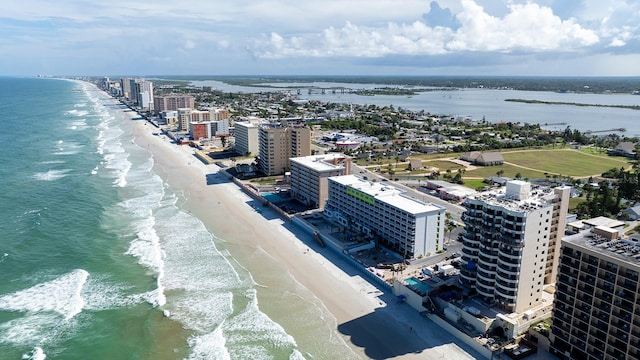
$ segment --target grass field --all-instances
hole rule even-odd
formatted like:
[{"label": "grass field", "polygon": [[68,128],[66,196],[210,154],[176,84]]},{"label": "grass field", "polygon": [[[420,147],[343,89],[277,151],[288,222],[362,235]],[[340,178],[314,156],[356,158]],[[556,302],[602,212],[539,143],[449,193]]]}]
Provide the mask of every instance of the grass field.
[{"label": "grass field", "polygon": [[553,174],[559,174],[574,177],[585,177],[594,175],[598,175],[612,168],[617,168],[622,167],[627,168],[630,164],[628,160],[614,157],[590,155],[580,151],[572,150],[529,150],[531,151],[513,152],[506,152],[502,154],[506,162],[516,164],[523,167],[530,168]]},{"label": "grass field", "polygon": [[506,162],[510,163],[499,166],[481,167],[475,170],[470,170],[465,173],[464,178],[484,178],[496,175],[498,171],[502,170],[505,177],[514,177],[519,173],[524,178],[543,178],[559,175],[577,178],[582,177],[597,176],[612,168],[628,167],[632,164],[629,159],[618,157],[612,157],[593,151],[559,149],[553,150],[536,150],[501,152]]},{"label": "grass field", "polygon": [[516,174],[520,173],[522,178],[545,178],[546,176],[543,171],[539,171],[526,169],[514,166],[507,164],[502,164],[504,165],[496,166],[479,167],[475,170],[467,170],[463,177],[464,179],[471,178],[481,178],[483,179],[492,176],[497,176],[497,172],[501,170],[503,171],[502,176],[507,177],[514,178]]}]

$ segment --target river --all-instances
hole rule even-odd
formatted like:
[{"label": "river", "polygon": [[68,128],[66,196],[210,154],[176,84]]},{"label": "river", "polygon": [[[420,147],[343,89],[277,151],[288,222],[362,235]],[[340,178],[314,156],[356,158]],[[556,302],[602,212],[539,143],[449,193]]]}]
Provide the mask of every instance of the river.
[{"label": "river", "polygon": [[[258,92],[288,90],[295,94],[300,88],[300,98],[329,102],[384,106],[390,105],[416,111],[423,110],[432,114],[445,114],[460,117],[468,117],[477,120],[483,119],[494,123],[503,121],[540,124],[550,130],[563,130],[568,126],[583,132],[592,131],[594,135],[612,133],[628,137],[640,137],[640,111],[629,109],[605,107],[521,103],[504,101],[513,98],[541,101],[609,105],[640,105],[640,96],[629,94],[589,94],[471,88],[452,91],[437,90],[419,93],[412,96],[380,95],[368,96],[346,93],[327,91],[323,94],[318,92],[308,93],[309,87],[330,89],[342,87],[352,89],[371,89],[379,87],[399,87],[403,85],[389,85],[325,82],[293,83],[281,83],[267,84],[274,87],[254,87],[230,85],[219,81],[208,80],[190,82],[194,86],[213,86],[222,91],[254,93]],[[608,131],[624,127],[625,132]]]}]

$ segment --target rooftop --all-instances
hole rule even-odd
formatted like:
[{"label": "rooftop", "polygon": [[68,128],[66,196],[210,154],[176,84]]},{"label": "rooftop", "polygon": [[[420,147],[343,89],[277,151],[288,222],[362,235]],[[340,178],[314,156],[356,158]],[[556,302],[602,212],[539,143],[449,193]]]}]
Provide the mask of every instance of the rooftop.
[{"label": "rooftop", "polygon": [[439,211],[445,209],[438,205],[430,203],[426,203],[406,195],[406,191],[387,184],[376,182],[372,182],[360,177],[353,175],[346,175],[342,176],[332,177],[329,179],[341,184],[358,190],[373,197],[378,201],[382,202],[403,210],[412,214],[421,214],[429,212]]},{"label": "rooftop", "polygon": [[585,230],[573,235],[568,236],[563,238],[563,243],[571,244],[615,259],[621,261],[628,263],[636,268],[640,268],[640,243],[635,241],[622,239],[610,240],[593,233],[589,230]]},{"label": "rooftop", "polygon": [[[468,198],[485,202],[487,204],[501,207],[512,211],[524,213],[547,207],[552,205],[550,201],[555,195],[553,189],[549,188],[534,188],[527,192],[521,193],[519,197],[508,193],[509,187],[501,187],[496,189],[490,190]],[[519,187],[525,182],[517,181],[511,181],[506,184],[511,183]]]},{"label": "rooftop", "polygon": [[318,155],[314,155],[302,157],[290,158],[291,162],[294,162],[306,167],[313,169],[320,172],[324,171],[328,171],[342,169],[345,167],[336,161],[344,161],[349,157],[341,153],[327,153],[329,154]]}]

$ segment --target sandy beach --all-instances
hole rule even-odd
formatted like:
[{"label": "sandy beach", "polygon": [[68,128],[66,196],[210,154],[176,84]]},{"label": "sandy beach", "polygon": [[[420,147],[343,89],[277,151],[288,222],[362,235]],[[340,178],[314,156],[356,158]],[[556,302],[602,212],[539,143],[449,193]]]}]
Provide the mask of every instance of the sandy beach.
[{"label": "sandy beach", "polygon": [[[333,319],[325,319],[343,341],[362,359],[383,359],[392,358],[415,359],[474,359],[467,352],[471,351],[444,330],[421,316],[406,304],[398,303],[392,293],[384,294],[361,276],[360,271],[327,248],[320,248],[309,235],[278,217],[273,211],[266,209],[259,214],[252,208],[257,203],[220,173],[217,165],[206,165],[195,157],[193,147],[175,145],[165,136],[153,135],[159,130],[144,120],[134,120],[134,139],[138,145],[149,150],[154,158],[154,169],[172,188],[179,189],[187,200],[181,206],[201,220],[205,225],[225,246],[234,258],[251,273],[256,283],[268,287],[280,286],[273,280],[285,272],[295,279],[300,289],[296,295],[325,308],[332,315]],[[270,313],[269,306],[260,306],[270,317],[277,318],[286,314]],[[251,261],[250,259],[265,259],[272,266],[264,267],[265,261]],[[295,329],[286,329],[292,336],[296,337]],[[306,319],[299,319],[301,328]],[[137,116],[132,111],[129,117]]]}]

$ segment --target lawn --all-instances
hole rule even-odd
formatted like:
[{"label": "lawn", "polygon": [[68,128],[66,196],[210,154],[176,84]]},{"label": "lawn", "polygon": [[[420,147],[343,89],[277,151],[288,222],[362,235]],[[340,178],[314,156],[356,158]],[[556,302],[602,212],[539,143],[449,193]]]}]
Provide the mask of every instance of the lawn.
[{"label": "lawn", "polygon": [[451,170],[452,173],[456,173],[458,169],[461,169],[465,167],[461,165],[450,161],[444,160],[432,160],[430,161],[423,161],[423,166],[426,167],[434,167],[438,168],[441,175],[446,173],[447,170]]},{"label": "lawn", "polygon": [[[516,164],[520,166],[537,170],[551,174],[549,175],[558,174],[574,177],[585,177],[593,175],[598,175],[612,168],[617,168],[622,167],[627,168],[630,164],[628,160],[615,157],[589,155],[583,152],[572,150],[531,150],[527,151],[502,152],[505,162]],[[524,177],[531,177],[524,174],[524,168],[521,172]]]},{"label": "lawn", "polygon": [[466,178],[481,178],[483,179],[492,176],[497,176],[497,172],[501,170],[503,171],[502,176],[507,177],[513,178],[519,173],[522,178],[545,178],[546,176],[544,172],[540,171],[525,169],[507,164],[502,164],[504,165],[496,166],[479,167],[475,170],[470,170],[466,171],[463,177],[467,182]]}]

